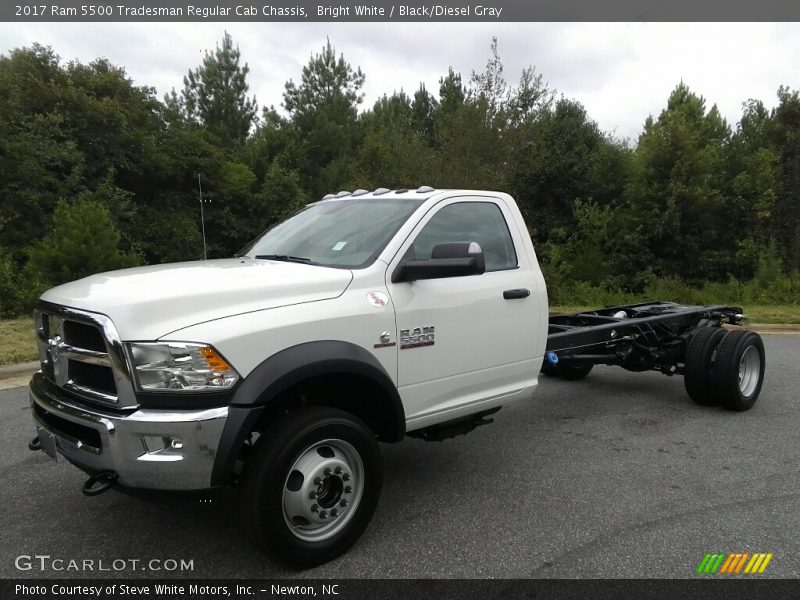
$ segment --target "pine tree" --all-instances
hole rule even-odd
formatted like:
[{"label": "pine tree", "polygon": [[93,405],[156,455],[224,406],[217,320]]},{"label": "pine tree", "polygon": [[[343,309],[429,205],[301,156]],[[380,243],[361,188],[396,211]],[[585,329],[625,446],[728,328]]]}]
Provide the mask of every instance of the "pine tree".
[{"label": "pine tree", "polygon": [[305,185],[313,197],[354,184],[358,178],[355,156],[361,137],[357,108],[363,99],[362,89],[365,77],[360,68],[353,69],[342,54],[337,55],[329,39],[320,53],[312,57],[302,71],[299,85],[292,80],[286,83],[284,95],[284,106],[290,114],[291,122],[299,136],[303,150],[304,160],[300,169]]},{"label": "pine tree", "polygon": [[412,125],[415,131],[423,135],[426,141],[431,142],[433,138],[435,112],[438,104],[433,95],[428,92],[424,83],[421,83],[419,88],[415,93],[411,107],[412,113]]},{"label": "pine tree", "polygon": [[81,278],[99,272],[134,266],[140,262],[137,255],[120,251],[120,236],[106,207],[92,198],[90,194],[83,194],[72,205],[63,199],[58,202],[53,215],[54,227],[50,234],[30,249],[29,272],[36,278],[50,285],[54,285]]},{"label": "pine tree", "polygon": [[184,78],[184,87],[181,100],[176,103],[175,95],[166,99],[169,106],[181,106],[189,119],[203,125],[225,146],[244,142],[257,118],[257,106],[255,97],[248,96],[249,86],[246,81],[249,70],[248,64],[240,65],[240,52],[238,46],[234,48],[232,37],[225,31],[221,46],[217,45],[214,53],[206,52],[202,65],[187,74]]},{"label": "pine tree", "polygon": [[284,106],[302,130],[306,131],[315,125],[317,115],[321,113],[340,124],[349,120],[355,120],[357,113],[357,105],[363,101],[362,87],[366,78],[360,68],[353,69],[341,53],[337,58],[335,50],[328,39],[321,52],[312,58],[302,71],[301,81],[299,85],[292,80],[286,83],[284,95]]}]

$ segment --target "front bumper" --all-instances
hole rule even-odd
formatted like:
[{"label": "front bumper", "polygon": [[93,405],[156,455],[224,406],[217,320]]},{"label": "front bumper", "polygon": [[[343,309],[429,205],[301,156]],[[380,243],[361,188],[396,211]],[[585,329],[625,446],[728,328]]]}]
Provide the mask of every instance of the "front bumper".
[{"label": "front bumper", "polygon": [[90,473],[109,470],[117,472],[119,484],[127,487],[161,490],[196,490],[210,487],[212,470],[228,414],[228,407],[193,410],[163,410],[141,409],[125,413],[78,405],[45,380],[41,373],[35,373],[30,384],[30,398],[38,435],[53,435],[56,451],[76,466]]}]

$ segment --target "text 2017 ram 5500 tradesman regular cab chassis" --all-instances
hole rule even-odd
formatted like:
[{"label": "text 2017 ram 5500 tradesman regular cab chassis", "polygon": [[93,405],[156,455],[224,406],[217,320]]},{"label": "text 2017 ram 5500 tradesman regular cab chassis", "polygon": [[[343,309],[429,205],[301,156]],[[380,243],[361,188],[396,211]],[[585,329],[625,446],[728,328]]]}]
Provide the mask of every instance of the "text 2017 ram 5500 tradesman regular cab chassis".
[{"label": "text 2017 ram 5500 tradesman regular cab chassis", "polygon": [[549,315],[545,283],[523,217],[511,196],[499,192],[421,189],[360,191],[326,196],[272,227],[235,258],[150,266],[99,274],[50,289],[40,298],[34,314],[42,369],[31,380],[30,393],[37,433],[29,448],[64,457],[90,475],[82,491],[91,496],[109,489],[190,490],[237,485],[246,532],[271,557],[302,567],[328,561],[348,549],[368,526],[378,500],[383,475],[378,442],[398,442],[408,435],[435,441],[470,431],[503,405],[531,397],[540,372],[569,379],[584,378],[595,363],[619,365],[631,371],[655,370],[684,376],[688,394],[700,404],[721,404],[733,410],[748,410],[758,398],[764,374],[764,347],[757,333],[720,325],[741,323],[741,308],[652,302],[567,315]]}]

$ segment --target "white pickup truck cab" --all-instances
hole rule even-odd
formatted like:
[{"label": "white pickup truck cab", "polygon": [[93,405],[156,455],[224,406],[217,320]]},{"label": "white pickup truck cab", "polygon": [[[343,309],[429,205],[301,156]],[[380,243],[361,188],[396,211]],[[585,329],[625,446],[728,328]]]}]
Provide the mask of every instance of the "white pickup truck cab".
[{"label": "white pickup truck cab", "polygon": [[42,370],[31,379],[30,393],[38,435],[29,446],[66,459],[91,475],[83,490],[89,496],[109,489],[194,490],[237,484],[247,532],[271,557],[300,566],[318,564],[341,554],[356,541],[371,519],[381,489],[382,471],[377,441],[398,442],[407,434],[434,441],[471,430],[504,404],[528,398],[536,387],[548,337],[548,305],[545,285],[523,217],[511,196],[499,192],[421,189],[343,192],[307,206],[266,232],[235,258],[149,266],[95,275],[48,290],[37,304],[35,316]]}]

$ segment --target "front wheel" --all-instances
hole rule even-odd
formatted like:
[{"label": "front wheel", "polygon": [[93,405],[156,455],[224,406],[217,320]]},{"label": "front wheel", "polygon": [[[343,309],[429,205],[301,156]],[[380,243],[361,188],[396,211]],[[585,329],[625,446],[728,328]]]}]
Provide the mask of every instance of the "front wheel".
[{"label": "front wheel", "polygon": [[382,483],[382,469],[379,449],[373,434],[365,424],[352,415],[329,407],[311,407],[296,412],[278,421],[262,433],[247,460],[242,474],[241,511],[245,527],[252,540],[271,558],[295,567],[311,567],[328,561],[344,553],[356,542],[371,520],[378,500]]}]

